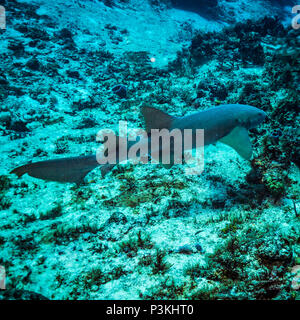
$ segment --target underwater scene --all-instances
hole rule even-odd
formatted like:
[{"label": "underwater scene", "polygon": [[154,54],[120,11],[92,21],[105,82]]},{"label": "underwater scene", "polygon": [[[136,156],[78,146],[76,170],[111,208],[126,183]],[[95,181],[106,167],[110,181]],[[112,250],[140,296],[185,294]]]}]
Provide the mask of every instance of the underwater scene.
[{"label": "underwater scene", "polygon": [[300,300],[300,115],[299,91],[300,83],[300,0],[0,0],[0,300],[296,300]]}]

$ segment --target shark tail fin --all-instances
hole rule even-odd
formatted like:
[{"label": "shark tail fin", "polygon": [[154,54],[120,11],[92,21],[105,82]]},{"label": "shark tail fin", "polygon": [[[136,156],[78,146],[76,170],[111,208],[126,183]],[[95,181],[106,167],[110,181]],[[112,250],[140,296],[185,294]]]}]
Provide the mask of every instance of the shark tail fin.
[{"label": "shark tail fin", "polygon": [[177,118],[176,117],[168,115],[168,114],[162,111],[152,107],[146,106],[141,107],[141,112],[144,118],[146,127],[146,130],[149,134],[151,131],[151,129],[170,129],[172,126],[173,121]]},{"label": "shark tail fin", "polygon": [[73,182],[78,183],[82,182],[85,176],[99,165],[94,154],[89,156],[79,157],[63,158],[54,160],[42,161],[34,163],[30,163],[13,169],[10,173],[15,174],[20,177],[27,173],[29,175],[33,177],[41,179],[50,181],[65,182]]}]

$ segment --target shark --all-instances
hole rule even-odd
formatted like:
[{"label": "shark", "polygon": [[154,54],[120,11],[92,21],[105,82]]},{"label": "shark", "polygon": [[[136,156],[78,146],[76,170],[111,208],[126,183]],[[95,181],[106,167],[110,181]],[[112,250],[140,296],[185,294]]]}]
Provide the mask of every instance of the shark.
[{"label": "shark", "polygon": [[[181,117],[176,117],[158,109],[148,106],[141,107],[141,113],[144,119],[147,134],[139,143],[144,143],[150,146],[151,133],[153,129],[157,130],[161,130],[165,129],[170,130],[177,129],[183,132],[186,128],[192,130],[193,135],[198,128],[204,130],[204,146],[220,142],[229,146],[235,150],[243,159],[250,160],[252,156],[252,144],[249,137],[248,131],[260,125],[266,119],[266,113],[262,110],[253,106],[240,104],[229,104],[213,107],[205,110]],[[116,165],[111,163],[104,164],[100,164],[95,153],[87,156],[69,157],[42,161],[25,164],[14,169],[9,173],[16,174],[19,178],[25,174],[33,177],[49,181],[81,183],[89,172],[100,166],[103,177]],[[117,164],[122,161],[117,152]],[[135,142],[130,141],[128,148],[134,145]],[[195,148],[194,142],[191,147]],[[161,148],[161,143],[157,148]],[[167,167],[172,167],[172,163]]]}]

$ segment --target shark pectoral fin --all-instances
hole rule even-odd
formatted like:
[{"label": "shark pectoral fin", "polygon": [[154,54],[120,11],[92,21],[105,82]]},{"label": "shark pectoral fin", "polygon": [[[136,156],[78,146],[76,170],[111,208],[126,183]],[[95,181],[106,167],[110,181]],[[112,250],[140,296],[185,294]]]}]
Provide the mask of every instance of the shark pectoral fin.
[{"label": "shark pectoral fin", "polygon": [[252,145],[246,128],[242,127],[237,127],[231,131],[228,135],[220,139],[219,141],[231,147],[242,157],[247,160],[250,160],[252,155]]}]

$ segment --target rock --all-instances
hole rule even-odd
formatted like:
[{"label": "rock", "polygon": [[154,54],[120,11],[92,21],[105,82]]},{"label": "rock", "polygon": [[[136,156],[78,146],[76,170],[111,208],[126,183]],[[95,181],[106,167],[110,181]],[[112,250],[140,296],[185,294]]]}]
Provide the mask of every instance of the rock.
[{"label": "rock", "polygon": [[119,212],[114,212],[106,222],[106,224],[116,223],[119,224],[123,224],[127,223],[127,219],[125,215],[123,213]]},{"label": "rock", "polygon": [[66,28],[64,28],[58,32],[58,37],[62,39],[64,39],[73,40],[73,36],[72,32],[68,29]]},{"label": "rock", "polygon": [[195,246],[196,250],[201,253],[204,253],[204,250],[201,245],[197,243]]},{"label": "rock", "polygon": [[211,200],[212,206],[215,209],[222,209],[224,208],[226,204],[226,200],[227,200],[225,196],[220,196],[218,197],[217,197]]},{"label": "rock", "polygon": [[114,212],[110,217],[102,226],[100,229],[100,239],[104,239],[110,241],[117,241],[121,239],[128,231],[131,225],[127,224],[127,219],[125,215],[123,213],[119,212]]},{"label": "rock", "polygon": [[127,96],[127,87],[123,85],[118,85],[114,87],[113,86],[112,91],[121,98],[126,98]]},{"label": "rock", "polygon": [[31,70],[36,71],[40,71],[42,69],[42,65],[37,58],[33,57],[35,58],[30,59],[26,64],[27,67]]},{"label": "rock", "polygon": [[0,85],[6,86],[10,84],[9,83],[8,80],[7,80],[5,75],[1,75],[0,73]]},{"label": "rock", "polygon": [[49,299],[42,295],[41,294],[30,291],[24,290],[8,289],[0,292],[0,300],[47,300]]},{"label": "rock", "polygon": [[8,112],[1,112],[0,115],[0,124],[7,124],[11,122],[11,114]]},{"label": "rock", "polygon": [[67,75],[72,78],[76,79],[80,79],[80,75],[78,71],[76,70],[67,70]]},{"label": "rock", "polygon": [[196,1],[192,0],[171,0],[171,3],[174,7],[189,11],[192,11],[201,14],[201,15],[206,14],[211,14],[215,11],[218,6],[218,0],[212,0],[208,1],[204,0],[200,0]]},{"label": "rock", "polygon": [[19,41],[14,41],[16,42],[10,42],[8,46],[8,49],[13,51],[13,54],[18,57],[22,56],[24,53],[25,52],[25,48],[23,43]]},{"label": "rock", "polygon": [[89,117],[85,118],[80,122],[76,128],[79,129],[90,128],[94,127],[98,124],[96,120],[92,117]]},{"label": "rock", "polygon": [[9,125],[7,129],[12,130],[18,132],[28,132],[29,130],[26,125],[26,123],[21,120],[13,120]]},{"label": "rock", "polygon": [[187,245],[180,246],[176,251],[177,253],[186,254],[192,254],[193,252],[193,250],[189,245],[185,244]]}]

